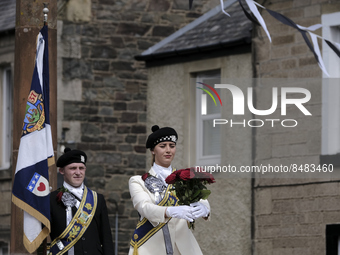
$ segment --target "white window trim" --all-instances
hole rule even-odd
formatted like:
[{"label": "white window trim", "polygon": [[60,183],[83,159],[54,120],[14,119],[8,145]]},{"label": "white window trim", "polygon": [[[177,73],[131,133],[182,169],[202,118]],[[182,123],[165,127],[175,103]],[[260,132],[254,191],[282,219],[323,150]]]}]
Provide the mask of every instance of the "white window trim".
[{"label": "white window trim", "polygon": [[[322,37],[331,41],[340,43],[340,35],[339,31],[340,23],[340,11],[335,13],[327,14],[321,16],[322,22]],[[340,78],[340,59],[326,43],[323,39],[322,44],[322,50],[324,63],[327,70],[331,78]],[[323,79],[328,77],[323,71]],[[336,66],[339,68],[334,68]]]},{"label": "white window trim", "polygon": [[[213,118],[214,119],[220,119],[221,117],[221,113],[216,114],[204,115],[201,114],[202,102],[201,97],[203,92],[199,89],[196,89],[196,128],[197,126],[196,135],[196,166],[206,166],[220,164],[221,160],[221,155],[215,155],[203,156],[203,121],[209,119]],[[196,78],[196,82],[202,82],[204,78],[205,79],[210,78],[217,78],[217,76],[215,75],[210,75],[202,73],[203,74],[198,74]]]},{"label": "white window trim", "polygon": [[[327,44],[323,39],[322,53],[326,69],[330,75],[329,79],[323,72],[322,87],[322,142],[321,155],[332,155],[340,153],[340,104],[339,100],[340,92],[340,59]],[[322,35],[325,38],[331,41],[340,42],[340,12],[327,14],[321,16],[323,26]]]},{"label": "white window trim", "polygon": [[10,167],[11,153],[12,144],[11,137],[11,129],[9,123],[12,124],[12,101],[11,84],[8,84],[8,75],[11,75],[10,68],[3,68],[2,71],[2,121],[1,129],[2,143],[2,153],[1,158],[2,156],[3,162],[0,166],[0,170],[7,169]]}]

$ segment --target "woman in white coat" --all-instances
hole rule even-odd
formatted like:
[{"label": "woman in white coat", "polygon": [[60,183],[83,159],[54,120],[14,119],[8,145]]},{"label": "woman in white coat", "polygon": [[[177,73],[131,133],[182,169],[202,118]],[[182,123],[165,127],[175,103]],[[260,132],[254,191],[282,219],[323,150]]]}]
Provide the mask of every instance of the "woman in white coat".
[{"label": "woman in white coat", "polygon": [[175,130],[170,127],[166,127],[160,128],[156,125],[152,127],[152,132],[149,136],[146,143],[146,148],[151,150],[153,162],[152,166],[148,173],[131,177],[129,181],[129,188],[134,208],[138,211],[140,218],[130,243],[129,255],[198,255],[202,254],[201,250],[194,236],[188,226],[188,222],[192,222],[198,218],[202,217],[208,219],[210,212],[210,207],[207,200],[202,200],[190,206],[184,205],[177,206],[176,198],[165,181],[166,177],[172,173],[173,169],[171,164],[176,152],[176,144],[178,136]]}]

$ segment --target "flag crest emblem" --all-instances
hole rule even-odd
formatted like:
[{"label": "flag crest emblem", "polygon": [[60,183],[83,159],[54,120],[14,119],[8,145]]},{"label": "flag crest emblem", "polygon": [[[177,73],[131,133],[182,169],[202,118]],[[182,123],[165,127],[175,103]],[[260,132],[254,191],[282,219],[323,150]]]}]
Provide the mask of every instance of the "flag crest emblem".
[{"label": "flag crest emblem", "polygon": [[25,135],[29,133],[33,132],[37,130],[41,130],[44,126],[45,121],[44,102],[42,94],[38,94],[33,89],[29,94],[26,106],[26,112],[23,126],[22,135]]},{"label": "flag crest emblem", "polygon": [[35,172],[32,178],[27,187],[27,189],[35,195],[40,197],[47,196],[49,193],[49,188],[48,190],[49,184],[49,183],[47,179],[43,176]]}]

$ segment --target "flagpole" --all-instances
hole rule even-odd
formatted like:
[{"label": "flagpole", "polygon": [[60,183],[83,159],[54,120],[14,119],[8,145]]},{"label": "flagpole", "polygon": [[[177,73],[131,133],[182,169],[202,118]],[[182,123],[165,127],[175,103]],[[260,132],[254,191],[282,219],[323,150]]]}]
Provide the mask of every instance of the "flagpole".
[{"label": "flagpole", "polygon": [[[41,253],[38,249],[37,254],[38,255],[46,255],[47,253],[47,239],[46,237],[41,246]],[[48,26],[47,19],[48,21],[48,15],[49,9],[47,7],[47,3],[43,3],[44,7],[43,9],[44,17],[44,26]]]},{"label": "flagpole", "polygon": [[[35,60],[36,46],[36,39],[42,26],[42,21],[41,12],[43,8],[43,2],[49,2],[49,59],[50,81],[50,120],[52,132],[54,154],[57,155],[57,42],[57,1],[53,0],[36,0],[33,5],[31,1],[23,0],[17,0],[16,5],[15,51],[13,95],[13,140],[12,163],[12,183],[14,180],[23,122],[25,114],[28,93],[30,89]],[[29,254],[23,244],[23,211],[12,202],[11,215],[11,231],[10,254],[15,255]],[[56,189],[57,181],[57,174],[56,167],[52,166],[49,170],[50,185],[52,189]]]},{"label": "flagpole", "polygon": [[44,25],[48,26],[46,25],[48,25],[47,21],[48,19],[48,15],[49,9],[47,7],[47,3],[44,3],[43,14],[44,12]]}]

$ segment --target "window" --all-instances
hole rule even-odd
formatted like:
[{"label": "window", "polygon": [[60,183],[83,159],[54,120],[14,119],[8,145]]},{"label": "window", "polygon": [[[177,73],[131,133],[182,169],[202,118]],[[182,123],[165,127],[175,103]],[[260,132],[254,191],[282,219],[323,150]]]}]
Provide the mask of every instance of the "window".
[{"label": "window", "polygon": [[12,127],[12,83],[11,68],[0,68],[1,73],[0,74],[1,87],[0,93],[1,101],[1,106],[0,117],[1,121],[0,128],[0,169],[7,169],[10,167],[10,163],[12,147],[11,133]]},{"label": "window", "polygon": [[339,254],[340,248],[339,250],[340,245],[338,244],[340,244],[339,239],[340,241],[340,225],[338,224],[328,224],[330,225],[326,225],[326,255],[339,255],[340,253]]},{"label": "window", "polygon": [[[322,86],[322,150],[322,155],[334,155],[340,153],[340,104],[339,100],[340,94],[340,59],[328,45],[323,40],[322,51],[325,66],[330,76],[329,78],[323,73]],[[323,35],[324,38],[334,42],[340,43],[340,12],[322,15]]]},{"label": "window", "polygon": [[[196,77],[196,86],[202,89],[196,89],[196,142],[197,146],[196,153],[196,165],[201,166],[215,165],[220,163],[221,153],[221,136],[220,125],[213,126],[213,119],[221,119],[221,106],[217,96],[208,86],[200,84],[203,83],[209,85],[214,89],[214,85],[220,83],[220,71],[214,71],[216,72],[200,73]],[[216,89],[217,94],[220,94],[219,89]]]},{"label": "window", "polygon": [[8,244],[4,242],[0,241],[0,255],[6,255],[10,254],[8,252],[9,248],[8,250]]}]

